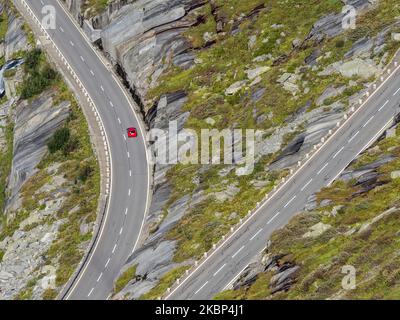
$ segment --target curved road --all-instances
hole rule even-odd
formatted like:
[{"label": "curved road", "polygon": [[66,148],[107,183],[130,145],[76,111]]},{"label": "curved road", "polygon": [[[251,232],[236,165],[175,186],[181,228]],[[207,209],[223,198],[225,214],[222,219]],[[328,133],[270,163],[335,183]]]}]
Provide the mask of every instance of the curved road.
[{"label": "curved road", "polygon": [[[56,29],[47,31],[57,46],[76,73],[93,100],[102,119],[108,139],[111,157],[111,180],[109,204],[105,222],[94,250],[75,282],[64,298],[69,299],[107,299],[113,288],[113,283],[128,257],[136,246],[148,207],[149,197],[149,170],[146,150],[145,133],[131,104],[123,89],[90,45],[78,27],[57,0],[25,0],[40,21],[42,21],[42,9],[44,5],[52,5],[56,10]],[[127,139],[126,129],[132,126],[138,128],[139,135],[138,139]]]},{"label": "curved road", "polygon": [[[113,281],[131,252],[137,239],[148,204],[149,182],[145,143],[143,136],[137,141],[125,141],[125,128],[132,125],[139,127],[133,110],[118,83],[110,74],[75,25],[56,0],[26,0],[39,18],[43,4],[52,4],[57,10],[57,30],[49,32],[53,39],[75,70],[96,104],[105,123],[113,159],[113,179],[109,215],[105,228],[93,257],[68,296],[71,299],[89,298],[94,299],[105,299],[112,289]],[[336,179],[352,160],[376,140],[392,122],[395,115],[399,114],[400,90],[400,72],[398,67],[361,108],[357,110],[343,126],[324,143],[323,147],[310,158],[265,204],[215,251],[197,267],[195,271],[168,294],[166,299],[209,299],[222,290],[230,286],[252,259],[262,250],[273,231],[282,227],[298,212],[302,210],[310,196]]]},{"label": "curved road", "polygon": [[320,150],[311,157],[295,175],[291,177],[281,189],[262,206],[258,210],[252,218],[245,223],[215,251],[192,273],[167,295],[165,299],[178,299],[182,300],[193,299],[211,299],[219,292],[230,287],[234,281],[247,266],[252,259],[264,249],[272,232],[284,226],[298,212],[304,208],[308,198],[324,187],[331,184],[356,157],[376,140],[393,122],[394,117],[400,112],[400,73],[399,68],[387,79],[361,108],[352,115],[349,119],[324,145]]}]

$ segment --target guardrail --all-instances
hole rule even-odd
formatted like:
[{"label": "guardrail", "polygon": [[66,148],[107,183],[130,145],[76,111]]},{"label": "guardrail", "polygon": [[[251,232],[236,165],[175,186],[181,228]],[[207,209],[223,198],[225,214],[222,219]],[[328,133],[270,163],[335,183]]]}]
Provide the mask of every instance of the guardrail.
[{"label": "guardrail", "polygon": [[200,260],[194,262],[191,268],[186,270],[184,275],[180,278],[176,280],[172,286],[168,288],[164,294],[158,299],[165,299],[184,282],[200,267],[217,251],[228,241],[247,223],[257,214],[259,209],[265,205],[272,198],[297,175],[300,171],[326,144],[351,118],[354,115],[358,112],[392,75],[396,71],[400,68],[399,59],[400,50],[398,50],[393,57],[377,80],[369,86],[368,90],[348,111],[344,113],[343,118],[337,122],[335,128],[328,131],[327,135],[321,138],[320,142],[312,147],[311,152],[306,154],[304,159],[298,162],[296,168],[291,168],[290,171],[289,177],[284,177],[279,183],[274,186],[272,191],[266,194],[263,200],[257,203],[256,208],[249,210],[247,215],[239,220],[239,223],[234,226],[232,226],[228,234],[224,235],[219,242],[215,243],[209,251],[205,252]]},{"label": "guardrail", "polygon": [[111,158],[108,138],[105,129],[104,124],[95,104],[90,95],[73,69],[48,33],[25,0],[13,0],[15,1],[19,1],[31,18],[37,25],[47,41],[50,41],[51,45],[56,51],[58,56],[78,86],[90,107],[100,131],[102,141],[104,150],[106,171],[105,175],[101,174],[101,194],[99,199],[98,216],[95,227],[94,236],[85,255],[78,266],[75,272],[68,282],[61,291],[60,295],[61,299],[65,298],[79,276],[88,261],[99,238],[101,229],[104,223],[109,203],[109,197],[111,182]]}]

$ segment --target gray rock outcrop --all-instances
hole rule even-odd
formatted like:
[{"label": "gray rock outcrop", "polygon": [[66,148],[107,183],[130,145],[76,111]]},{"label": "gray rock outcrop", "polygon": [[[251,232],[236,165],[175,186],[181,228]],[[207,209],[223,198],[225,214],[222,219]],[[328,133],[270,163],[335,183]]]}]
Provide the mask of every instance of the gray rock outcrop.
[{"label": "gray rock outcrop", "polygon": [[35,168],[47,151],[47,143],[57,129],[61,127],[68,117],[70,104],[66,102],[57,106],[53,106],[53,100],[49,91],[30,103],[26,101],[19,103],[15,110],[14,143],[14,150],[12,166],[8,187],[9,197],[7,203],[7,210],[11,210],[16,203],[19,191],[24,182],[35,173]]}]

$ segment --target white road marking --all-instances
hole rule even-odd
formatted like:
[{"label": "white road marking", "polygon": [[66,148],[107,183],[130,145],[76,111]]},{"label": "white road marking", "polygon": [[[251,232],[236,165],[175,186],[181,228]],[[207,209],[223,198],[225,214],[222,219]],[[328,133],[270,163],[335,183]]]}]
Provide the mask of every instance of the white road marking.
[{"label": "white road marking", "polygon": [[372,121],[375,116],[373,116],[362,126],[365,127]]},{"label": "white road marking", "polygon": [[110,261],[110,258],[109,258],[106,263],[105,266],[106,269]]},{"label": "white road marking", "polygon": [[348,141],[350,144],[352,142],[359,133],[359,131],[357,131]]},{"label": "white road marking", "polygon": [[275,214],[267,223],[268,225],[281,213],[279,212]]},{"label": "white road marking", "polygon": [[254,235],[253,236],[250,240],[251,241],[255,238],[261,233],[263,229],[261,229]]},{"label": "white road marking", "polygon": [[118,120],[119,124],[121,124],[121,121],[119,117]]},{"label": "white road marking", "polygon": [[115,244],[112,251],[112,254],[114,254],[117,247],[117,244]]},{"label": "white road marking", "polygon": [[127,157],[130,158],[130,154],[131,153],[127,152]]},{"label": "white road marking", "polygon": [[64,30],[60,25],[59,29],[63,34],[64,32]]},{"label": "white road marking", "polygon": [[329,164],[330,163],[326,163],[317,173],[317,175],[321,174],[324,169],[325,171],[325,169]]},{"label": "white road marking", "polygon": [[224,287],[222,291],[224,291],[228,289],[239,277],[243,272],[249,265],[246,265],[231,281]]},{"label": "white road marking", "polygon": [[103,92],[105,91],[103,86],[101,85],[100,87]]},{"label": "white road marking", "polygon": [[111,100],[110,102],[109,102],[111,107],[115,107],[114,106]]},{"label": "white road marking", "polygon": [[195,295],[199,293],[208,283],[208,281],[204,283],[195,293]]},{"label": "white road marking", "polygon": [[217,270],[214,274],[213,276],[215,277],[226,265],[225,263],[224,265]]},{"label": "white road marking", "polygon": [[92,293],[93,293],[94,289],[95,288],[92,288],[89,293],[88,296],[89,298]]},{"label": "white road marking", "polygon": [[99,282],[103,275],[103,273],[100,273],[99,278],[98,276],[97,282]]},{"label": "white road marking", "polygon": [[70,42],[70,45],[73,46],[74,46],[74,44],[71,40]]},{"label": "white road marking", "polygon": [[119,234],[121,235],[123,232],[123,227],[121,227]]},{"label": "white road marking", "polygon": [[314,179],[310,179],[302,188],[301,191],[304,191],[313,180]]},{"label": "white road marking", "polygon": [[129,174],[131,178],[132,176],[132,171],[130,169]]},{"label": "white road marking", "polygon": [[129,197],[131,194],[131,189],[129,189],[128,194]]},{"label": "white road marking", "polygon": [[83,57],[84,56],[80,56],[80,57],[83,63],[85,60]]},{"label": "white road marking", "polygon": [[397,92],[400,92],[400,88],[398,89],[397,90],[393,95],[394,96],[395,96],[399,93]]},{"label": "white road marking", "polygon": [[128,208],[126,208],[125,213],[126,216],[128,212]]},{"label": "white road marking", "polygon": [[297,196],[294,196],[290,201],[289,199],[289,203],[288,201],[285,206],[284,207],[284,208],[288,207],[293,200],[295,200]]},{"label": "white road marking", "polygon": [[94,70],[90,70],[90,72],[92,75],[93,77],[95,75],[93,71]]},{"label": "white road marking", "polygon": [[243,246],[231,257],[234,258],[238,255],[238,253],[245,248],[243,247],[245,246]]},{"label": "white road marking", "polygon": [[337,152],[336,153],[333,157],[334,160],[344,149],[344,147],[343,147]]},{"label": "white road marking", "polygon": [[381,106],[378,110],[379,111],[381,111],[389,102],[389,100],[388,100],[384,103],[385,104]]},{"label": "white road marking", "polygon": [[123,135],[125,142],[127,139],[125,135],[124,135]]}]

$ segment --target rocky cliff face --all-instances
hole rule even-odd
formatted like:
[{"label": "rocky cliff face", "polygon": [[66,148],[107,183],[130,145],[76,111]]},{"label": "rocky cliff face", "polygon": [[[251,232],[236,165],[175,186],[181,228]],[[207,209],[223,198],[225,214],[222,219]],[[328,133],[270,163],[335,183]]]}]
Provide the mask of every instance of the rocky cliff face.
[{"label": "rocky cliff face", "polygon": [[[185,266],[207,249],[261,198],[284,172],[297,163],[342,116],[343,111],[357,101],[364,92],[371,78],[379,74],[398,44],[395,40],[399,27],[395,12],[386,9],[396,4],[391,1],[348,0],[319,3],[311,8],[300,2],[289,8],[279,3],[253,0],[244,3],[195,0],[153,1],[140,0],[136,1],[115,1],[102,13],[85,21],[101,34],[97,43],[101,46],[142,106],[149,128],[167,129],[169,121],[177,120],[179,131],[185,128],[200,129],[214,124],[217,128],[251,127],[264,131],[257,143],[257,161],[259,170],[239,182],[233,173],[235,166],[203,166],[199,167],[155,166],[153,199],[146,225],[147,235],[142,248],[132,255],[126,267],[136,265],[136,276],[117,297],[137,298],[142,296],[155,299],[160,293],[158,283],[168,285],[175,273],[183,272]],[[342,28],[342,6],[353,5],[360,18],[357,30],[349,31]],[[372,29],[367,24],[377,16],[383,22]],[[305,13],[300,24],[297,15],[299,10]]]},{"label": "rocky cliff face", "polygon": [[16,104],[14,111],[14,139],[12,168],[8,185],[9,194],[7,204],[6,211],[13,211],[21,204],[18,204],[18,198],[20,190],[23,185],[35,172],[36,167],[47,152],[47,144],[56,131],[64,125],[70,113],[70,103],[64,102],[59,105],[54,105],[52,95],[53,94],[49,93],[30,103],[26,101]]},{"label": "rocky cliff face", "polygon": [[[7,61],[0,68],[0,77],[4,90],[0,99],[0,178],[7,189],[1,188],[1,199],[6,198],[0,209],[2,220],[0,227],[0,300],[9,299],[54,299],[77,265],[90,240],[96,214],[98,191],[98,170],[89,139],[84,117],[62,80],[56,76],[52,84],[27,100],[21,99],[20,92],[28,86],[35,85],[29,80],[32,75],[24,65],[25,57],[30,56],[30,68],[36,68],[36,77],[40,77],[41,69],[51,67],[42,51],[32,51],[34,44],[28,40],[27,27],[8,2],[0,2],[0,13],[6,17],[1,20],[6,31],[0,53],[0,59]],[[79,146],[79,151],[72,147],[64,148],[64,152],[49,153],[48,144],[60,129],[68,129],[68,140],[74,139],[74,146]],[[83,200],[76,194],[82,194]]]}]

